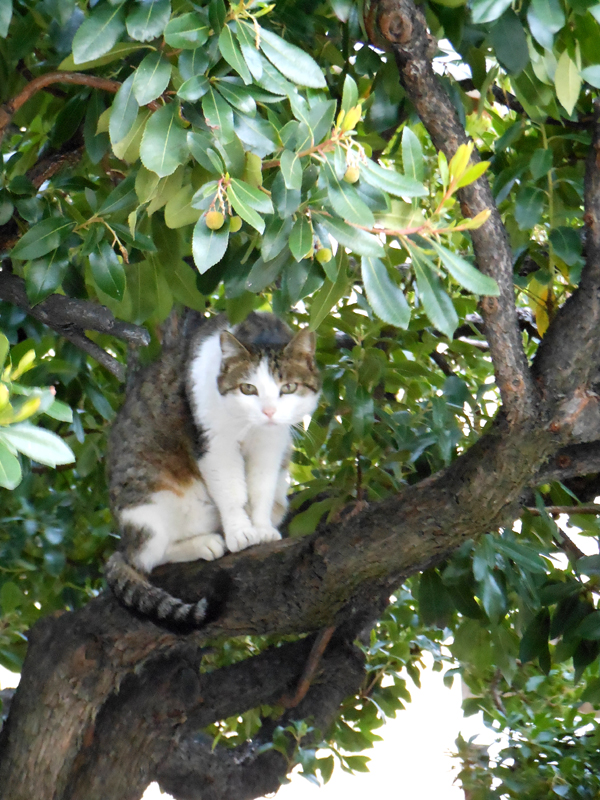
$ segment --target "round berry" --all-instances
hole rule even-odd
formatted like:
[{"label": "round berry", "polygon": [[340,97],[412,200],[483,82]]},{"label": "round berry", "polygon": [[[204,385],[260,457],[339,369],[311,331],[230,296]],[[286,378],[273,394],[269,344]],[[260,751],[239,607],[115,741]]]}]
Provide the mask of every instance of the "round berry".
[{"label": "round berry", "polygon": [[223,225],[225,220],[224,216],[221,212],[217,211],[208,211],[205,218],[206,226],[211,230],[219,230]]},{"label": "round berry", "polygon": [[322,264],[327,263],[331,260],[333,254],[331,248],[322,248],[317,251],[316,256],[317,261]]},{"label": "round berry", "polygon": [[232,216],[229,221],[230,229],[230,233],[234,233],[240,230],[242,226],[242,219],[238,216]]},{"label": "round berry", "polygon": [[360,176],[360,171],[358,167],[354,166],[349,166],[344,175],[343,180],[348,183],[353,184],[357,182]]}]

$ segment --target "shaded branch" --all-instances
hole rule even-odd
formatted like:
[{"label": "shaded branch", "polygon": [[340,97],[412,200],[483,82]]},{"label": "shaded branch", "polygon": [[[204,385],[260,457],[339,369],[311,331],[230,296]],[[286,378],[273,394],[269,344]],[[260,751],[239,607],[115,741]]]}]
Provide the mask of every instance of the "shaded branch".
[{"label": "shaded branch", "polygon": [[[597,403],[598,399],[591,385],[598,380],[600,364],[600,338],[598,334],[600,322],[600,105],[597,99],[594,105],[595,123],[592,143],[586,161],[584,187],[584,212],[585,262],[579,287],[559,310],[541,343],[534,362],[534,373],[545,394],[559,402],[565,397],[569,400],[574,387],[580,387],[578,405]],[[557,424],[570,424],[568,418],[573,411],[571,402],[561,409],[561,416],[566,418],[558,420]]]},{"label": "shaded branch", "polygon": [[564,481],[574,477],[592,474],[600,472],[600,441],[595,441],[582,444],[568,446],[558,451],[535,475],[531,485],[538,485],[555,481]]},{"label": "shaded branch", "polygon": [[192,726],[185,724],[177,747],[158,768],[156,777],[162,789],[183,800],[225,800],[230,797],[239,800],[250,800],[278,790],[281,780],[289,771],[289,763],[283,754],[271,749],[261,752],[257,746],[270,740],[274,723],[284,727],[296,720],[309,719],[316,730],[301,742],[304,747],[316,744],[327,731],[339,712],[339,707],[345,698],[358,692],[364,678],[364,659],[358,648],[342,643],[329,647],[322,659],[318,681],[313,684],[298,707],[286,713],[270,725],[264,725],[255,741],[231,750],[222,748],[212,751],[210,742],[195,735]]},{"label": "shaded branch", "polygon": [[83,330],[91,330],[120,338],[135,346],[146,346],[150,340],[149,334],[143,327],[117,320],[109,309],[93,302],[76,299],[56,294],[51,295],[39,304],[32,307],[28,300],[24,280],[6,271],[0,271],[0,299],[18,306],[31,316],[49,327],[87,353],[121,380],[125,380],[125,369],[122,364],[84,334]]},{"label": "shaded branch", "polygon": [[[482,176],[475,183],[458,190],[464,217],[472,217],[486,209],[491,210],[491,216],[482,227],[471,232],[477,263],[481,271],[497,280],[500,290],[500,298],[490,297],[481,298],[481,308],[497,380],[505,412],[511,423],[533,415],[537,393],[531,378],[523,349],[515,312],[512,256],[506,232],[497,209],[486,177]],[[422,12],[414,7],[412,0],[380,0],[373,5],[378,29],[392,49],[396,58],[403,86],[431,137],[434,146],[450,159],[460,145],[469,141],[450,100],[433,71],[429,54],[431,44]],[[480,159],[475,150],[472,157],[474,163]]]}]

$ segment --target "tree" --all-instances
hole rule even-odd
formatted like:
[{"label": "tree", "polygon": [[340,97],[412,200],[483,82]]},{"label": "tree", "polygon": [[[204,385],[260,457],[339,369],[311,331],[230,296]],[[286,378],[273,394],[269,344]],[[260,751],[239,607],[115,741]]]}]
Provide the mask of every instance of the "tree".
[{"label": "tree", "polygon": [[[494,759],[459,740],[463,784],[470,797],[596,797],[600,784],[593,704],[600,702],[599,556],[584,554],[555,518],[561,513],[593,540],[597,535],[600,412],[596,390],[600,351],[600,133],[594,87],[600,86],[598,7],[581,0],[430,2],[417,8],[408,0],[252,3],[104,0],[89,5],[73,0],[9,0],[0,7],[3,161],[1,198],[0,475],[4,504],[0,544],[0,661],[23,674],[0,737],[0,788],[9,799],[139,798],[152,779],[178,798],[253,798],[275,789],[297,762],[307,777],[328,779],[334,766],[363,771],[379,724],[409,700],[405,674],[418,684],[421,653],[430,650],[449,681],[459,671],[473,693],[466,705],[509,739]],[[198,634],[179,636],[127,613],[102,588],[102,565],[115,543],[102,470],[106,430],[122,397],[126,371],[158,354],[162,322],[185,306],[201,312],[224,309],[234,322],[260,307],[317,330],[324,381],[322,406],[298,441],[289,538],[212,562],[165,565],[152,579],[187,600],[211,597],[212,621]]]}]

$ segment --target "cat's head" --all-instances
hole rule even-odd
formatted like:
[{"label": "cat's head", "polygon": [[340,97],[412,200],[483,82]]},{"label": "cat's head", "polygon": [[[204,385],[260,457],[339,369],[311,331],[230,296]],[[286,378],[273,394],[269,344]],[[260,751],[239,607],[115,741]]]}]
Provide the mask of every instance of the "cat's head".
[{"label": "cat's head", "polygon": [[217,380],[219,390],[231,412],[238,418],[242,417],[253,425],[295,425],[314,412],[317,404],[320,387],[320,380],[314,357],[316,340],[315,334],[303,329],[293,336],[287,327],[274,316],[266,315],[254,315],[249,323],[236,329],[234,334],[224,330],[220,335],[221,353],[220,371]]}]

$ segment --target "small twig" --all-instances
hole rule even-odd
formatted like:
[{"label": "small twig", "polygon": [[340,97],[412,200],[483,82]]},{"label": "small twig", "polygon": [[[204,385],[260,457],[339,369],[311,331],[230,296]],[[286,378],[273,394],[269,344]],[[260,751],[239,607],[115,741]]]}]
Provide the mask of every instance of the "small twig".
[{"label": "small twig", "polygon": [[[0,107],[0,141],[6,128],[11,121],[14,113],[38,92],[55,83],[63,83],[88,86],[113,93],[117,92],[121,86],[121,82],[82,73],[63,71],[47,73],[31,80],[16,96]],[[156,110],[160,107],[160,103],[153,101],[146,107]]]},{"label": "small twig", "polygon": [[286,708],[294,708],[303,700],[307,693],[318,668],[322,657],[329,642],[335,630],[335,626],[331,626],[321,630],[314,642],[301,677],[298,683],[294,696],[284,695],[279,702]]},{"label": "small twig", "polygon": [[[545,509],[549,515],[570,514],[600,515],[600,504],[589,504],[591,505],[571,506],[546,506]],[[539,509],[532,507],[526,507],[526,509],[532,516],[541,516]]]}]

